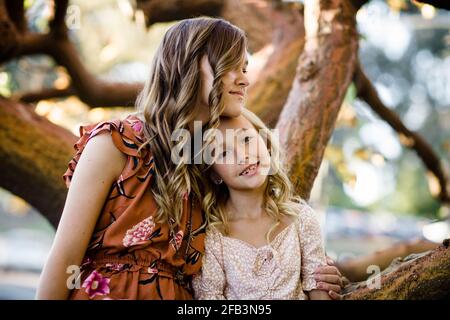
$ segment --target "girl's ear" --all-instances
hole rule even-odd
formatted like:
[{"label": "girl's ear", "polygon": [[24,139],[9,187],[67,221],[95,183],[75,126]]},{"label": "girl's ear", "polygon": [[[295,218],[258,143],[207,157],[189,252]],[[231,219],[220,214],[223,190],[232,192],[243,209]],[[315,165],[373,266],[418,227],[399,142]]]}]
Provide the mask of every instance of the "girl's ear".
[{"label": "girl's ear", "polygon": [[218,174],[213,171],[214,172],[211,172],[210,176],[212,180],[216,185],[220,185],[223,181],[223,180]]}]

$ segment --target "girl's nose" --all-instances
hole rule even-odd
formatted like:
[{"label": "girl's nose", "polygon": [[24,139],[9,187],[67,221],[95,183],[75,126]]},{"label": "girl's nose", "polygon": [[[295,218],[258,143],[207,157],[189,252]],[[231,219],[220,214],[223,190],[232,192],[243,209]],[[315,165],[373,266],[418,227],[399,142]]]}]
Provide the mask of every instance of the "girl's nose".
[{"label": "girl's nose", "polygon": [[239,86],[244,88],[248,86],[249,86],[249,82],[246,75],[241,75],[243,76],[238,79],[238,84]]},{"label": "girl's nose", "polygon": [[248,163],[249,160],[249,156],[247,155],[243,155],[245,156],[241,156],[239,159],[239,164],[244,164]]}]

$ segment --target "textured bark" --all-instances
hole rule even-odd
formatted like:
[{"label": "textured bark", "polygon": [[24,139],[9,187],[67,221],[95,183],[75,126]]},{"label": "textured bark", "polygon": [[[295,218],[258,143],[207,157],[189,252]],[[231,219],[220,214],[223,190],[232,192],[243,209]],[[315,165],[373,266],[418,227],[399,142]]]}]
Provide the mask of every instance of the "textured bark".
[{"label": "textured bark", "polygon": [[296,75],[288,98],[276,127],[279,131],[281,149],[286,150],[285,160],[289,169],[289,176],[294,184],[296,192],[307,200],[322,161],[325,148],[332,134],[337,116],[349,85],[351,83],[357,60],[358,36],[356,30],[355,11],[348,1],[338,0],[322,1],[306,2],[305,9],[305,20],[306,40],[304,49],[299,59]]},{"label": "textured bark", "polygon": [[45,118],[38,115],[27,105],[16,103],[0,97],[0,152],[0,167],[2,171],[0,182],[1,187],[24,199],[41,213],[56,227],[60,217],[64,203],[67,190],[62,178],[63,174],[67,168],[67,164],[74,152],[73,148],[76,138],[72,133],[52,123]]},{"label": "textured bark", "polygon": [[[449,238],[443,244],[436,249],[422,254],[414,254],[404,259],[398,259],[394,260],[390,267],[383,271],[380,276],[381,285],[380,289],[368,287],[366,282],[351,285],[346,288],[346,294],[344,298],[350,300],[370,300],[374,299],[381,300],[418,300],[441,299],[450,299],[450,257]],[[370,285],[375,282],[369,282]]]},{"label": "textured bark", "polygon": [[248,108],[254,112],[270,127],[275,127],[279,116],[285,104],[295,76],[299,56],[303,49],[304,43],[304,21],[302,11],[298,8],[285,5],[280,7],[275,7],[269,6],[265,9],[271,17],[273,24],[273,32],[272,40],[267,45],[272,52],[258,76],[257,80],[250,85],[247,104]]},{"label": "textured bark", "polygon": [[415,253],[419,253],[431,250],[437,248],[438,244],[426,240],[418,239],[419,240],[414,240],[402,242],[385,249],[366,255],[348,260],[337,264],[337,266],[343,275],[352,282],[364,281],[369,275],[367,271],[369,266],[376,265],[382,270],[388,267],[395,258],[403,258]]}]

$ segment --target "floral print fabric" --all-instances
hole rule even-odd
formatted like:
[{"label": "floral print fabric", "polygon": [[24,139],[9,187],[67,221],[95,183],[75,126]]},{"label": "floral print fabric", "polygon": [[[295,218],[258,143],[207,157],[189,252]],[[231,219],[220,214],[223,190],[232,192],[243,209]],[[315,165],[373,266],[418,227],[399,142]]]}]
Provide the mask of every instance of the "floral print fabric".
[{"label": "floral print fabric", "polygon": [[89,139],[101,133],[109,133],[116,147],[127,156],[127,162],[118,180],[112,184],[96,226],[83,261],[80,287],[71,291],[69,299],[192,299],[192,291],[189,284],[191,277],[199,271],[204,250],[204,226],[205,219],[200,208],[199,202],[186,195],[183,201],[184,212],[179,226],[169,223],[158,224],[154,219],[157,208],[151,189],[155,174],[153,157],[149,149],[143,149],[141,155],[137,152],[139,147],[144,141],[143,131],[144,123],[137,115],[132,114],[122,120],[113,120],[80,127],[80,137],[75,146],[76,153],[69,163],[63,178],[68,188],[75,172],[78,161]]}]

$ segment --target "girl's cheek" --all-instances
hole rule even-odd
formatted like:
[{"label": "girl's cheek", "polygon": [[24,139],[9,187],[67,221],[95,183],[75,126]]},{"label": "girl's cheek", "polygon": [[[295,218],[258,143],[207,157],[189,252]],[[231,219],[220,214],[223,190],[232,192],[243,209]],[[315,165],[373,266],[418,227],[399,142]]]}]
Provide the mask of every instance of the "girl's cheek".
[{"label": "girl's cheek", "polygon": [[213,167],[214,172],[225,181],[226,180],[228,176],[228,172],[227,167],[229,166],[222,164],[215,164]]}]

